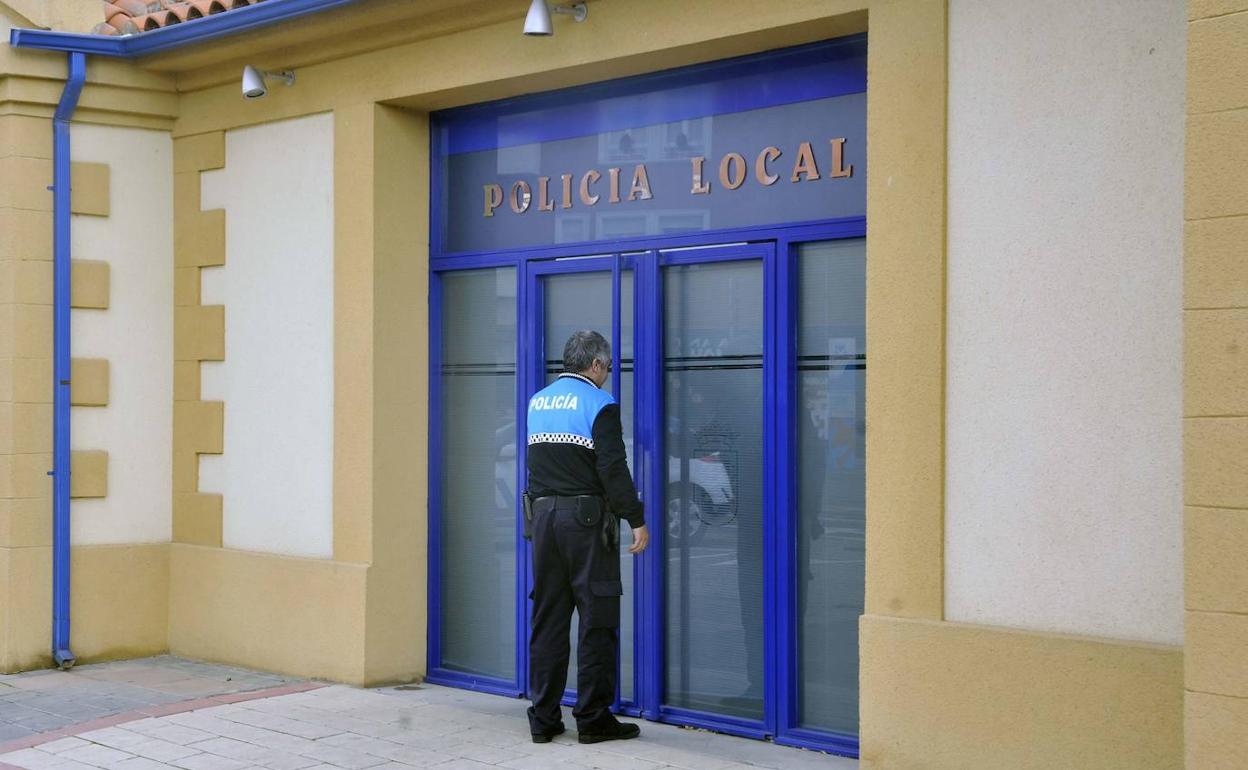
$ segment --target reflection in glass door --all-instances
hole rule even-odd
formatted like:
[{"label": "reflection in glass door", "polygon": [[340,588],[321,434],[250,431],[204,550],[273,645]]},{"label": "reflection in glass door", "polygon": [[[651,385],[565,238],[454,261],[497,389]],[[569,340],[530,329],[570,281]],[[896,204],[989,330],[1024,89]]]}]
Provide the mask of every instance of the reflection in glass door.
[{"label": "reflection in glass door", "polygon": [[438,606],[455,609],[441,614],[436,643],[442,668],[473,681],[509,682],[515,679],[515,501],[514,486],[516,454],[515,407],[516,369],[516,270],[510,266],[448,273],[440,280],[441,314],[438,320],[445,338],[455,342],[440,349],[441,434],[440,453],[434,459],[440,469],[435,502],[443,512],[436,535],[442,547],[435,553],[439,587]]},{"label": "reflection in glass door", "polygon": [[[517,260],[513,265],[443,271],[433,286],[435,338],[431,574],[434,579],[430,681],[518,695],[527,685],[528,547],[519,536],[518,488],[524,478],[524,403],[562,371],[562,344],[577,329],[596,329],[613,340],[615,373],[605,386],[619,399],[630,467],[645,504],[652,545],[639,559],[626,554],[631,532],[622,527],[620,707],[629,715],[854,754],[858,727],[858,620],[863,608],[866,330],[865,325],[865,247],[861,222],[785,240],[650,250],[600,256]],[[570,633],[574,684],[576,620]]]},{"label": "reflection in glass door", "polygon": [[748,247],[667,252],[661,253],[663,418],[666,464],[663,482],[665,524],[663,532],[664,610],[664,644],[663,701],[666,707],[760,723],[764,720],[764,301],[763,246]]},{"label": "reflection in glass door", "polygon": [[[634,455],[633,428],[633,271],[624,267],[628,258],[622,256],[617,300],[613,274],[615,257],[558,260],[534,266],[531,271],[537,276],[532,301],[535,310],[540,309],[541,327],[540,377],[534,380],[535,389],[550,384],[563,370],[563,348],[567,339],[578,330],[596,330],[611,340],[617,367],[604,386],[620,403],[624,437],[631,469]],[[634,595],[632,557],[626,552],[633,535],[626,522],[621,522],[621,550],[624,599],[621,603],[620,650],[620,698],[625,702],[632,700],[634,671],[633,616]],[[571,631],[571,654],[568,682],[574,688],[577,672],[576,661],[579,619],[574,615]],[[616,319],[613,307],[618,300],[618,339],[613,339],[613,327]],[[575,700],[570,691],[566,700]]]}]

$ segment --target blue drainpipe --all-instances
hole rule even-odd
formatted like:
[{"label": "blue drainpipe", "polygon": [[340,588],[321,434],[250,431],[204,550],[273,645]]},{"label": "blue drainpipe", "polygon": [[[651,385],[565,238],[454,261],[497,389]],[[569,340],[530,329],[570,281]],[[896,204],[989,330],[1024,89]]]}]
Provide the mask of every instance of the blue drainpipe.
[{"label": "blue drainpipe", "polygon": [[76,659],[70,649],[70,485],[71,463],[70,440],[70,394],[71,360],[70,340],[71,262],[70,245],[71,199],[70,121],[77,105],[86,77],[86,54],[71,51],[68,55],[68,77],[53,121],[54,213],[54,404],[53,467],[50,474],[53,478],[53,612],[52,649],[54,661],[59,668],[69,669]]}]

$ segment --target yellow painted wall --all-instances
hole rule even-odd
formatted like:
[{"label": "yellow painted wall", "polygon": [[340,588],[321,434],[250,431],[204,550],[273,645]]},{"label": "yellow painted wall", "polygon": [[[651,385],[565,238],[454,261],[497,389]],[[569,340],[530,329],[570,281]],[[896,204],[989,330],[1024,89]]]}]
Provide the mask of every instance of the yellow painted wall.
[{"label": "yellow painted wall", "polygon": [[261,670],[361,684],[364,680],[363,630],[367,568],[360,564],[279,556],[176,543],[171,546],[169,590],[169,649],[173,654],[203,660],[240,664]]},{"label": "yellow painted wall", "polygon": [[[71,648],[80,663],[156,655],[167,650],[169,557],[167,544],[137,544],[112,546],[84,546],[72,548],[71,573]],[[0,549],[0,671],[7,673],[51,666],[52,555],[50,545]]]},{"label": "yellow painted wall", "polygon": [[1182,652],[1179,648],[925,620],[865,616],[861,624],[861,646],[868,651],[861,668],[863,740],[862,768],[1025,770],[1072,768],[1103,770],[1173,770],[1182,766]]},{"label": "yellow painted wall", "polygon": [[[0,671],[15,671],[50,664],[51,568],[51,483],[45,472],[51,467],[52,375],[52,273],[51,116],[60,95],[66,69],[65,56],[19,51],[0,44]],[[72,550],[71,647],[82,661],[156,653],[167,649],[168,557],[166,544],[77,547]],[[84,122],[169,129],[176,106],[172,77],[142,72],[119,62],[91,62],[79,117]],[[111,209],[109,167],[103,163],[76,168],[72,211],[107,216]],[[79,261],[74,268],[74,305],[107,313],[110,280],[107,264]],[[75,452],[73,494],[78,497],[107,495],[108,456],[102,452]],[[59,5],[22,2],[20,8],[0,7],[0,35],[7,44],[9,28],[34,23],[56,23]],[[108,388],[96,365],[79,368],[92,390],[75,389],[74,403],[107,404]]]},{"label": "yellow painted wall", "polygon": [[[727,57],[861,31],[869,25],[868,323],[873,359],[869,388],[867,615],[862,625],[864,767],[1030,767],[1053,740],[1086,767],[1171,766],[1182,744],[1176,728],[1181,693],[1177,650],[943,623],[944,232],[946,4],[941,0],[800,0],[772,5],[746,0],[595,2],[589,23],[563,26],[551,40],[525,40],[512,20],[303,67],[292,89],[277,88],[260,103],[240,100],[237,83],[193,71],[183,81],[211,84],[173,96],[170,77],[107,63],[92,73],[105,79],[84,96],[84,119],[168,125],[188,140],[254,124],[330,110],[335,116],[335,364],[334,559],[296,559],[220,549],[218,507],[185,501],[208,524],[169,548],[169,649],[178,654],[354,683],[389,681],[420,675],[425,668],[426,429],[427,133],[426,110]],[[0,627],[11,629],[14,612],[36,616],[44,582],[0,547],[9,599],[0,592]],[[51,223],[46,216],[0,212],[0,252],[43,243]],[[1235,723],[1216,695],[1192,692],[1188,698],[1188,741]],[[180,328],[193,332],[203,319],[193,270],[179,274]],[[19,57],[26,72],[52,81],[63,76],[63,58],[3,51],[0,70]],[[1222,231],[1189,226],[1189,268],[1197,239],[1221,246],[1201,252],[1204,265],[1234,260]],[[175,366],[176,399],[198,400],[196,365],[206,351],[190,349]],[[1203,489],[1235,493],[1235,476],[1211,463],[1196,479]],[[1210,141],[1238,134],[1234,115],[1208,120]],[[175,157],[176,171],[192,176],[207,166],[189,149]],[[34,380],[16,373],[0,352],[0,388]],[[32,77],[21,89],[46,100],[60,93]],[[1234,193],[1191,190],[1188,198],[1224,202]],[[1199,159],[1189,137],[1189,167],[1205,164],[1224,181],[1227,172]],[[184,220],[174,235],[190,245],[195,225]],[[1237,447],[1233,421],[1216,439]],[[968,680],[978,683],[983,701],[966,698]],[[1188,439],[1204,446],[1199,428]]]},{"label": "yellow painted wall", "polygon": [[1248,543],[1248,261],[1245,250],[1248,239],[1248,3],[1243,0],[1190,0],[1188,4],[1188,71],[1185,191],[1184,369],[1186,626],[1186,766],[1194,770],[1229,770],[1248,767],[1248,571],[1244,566]]}]

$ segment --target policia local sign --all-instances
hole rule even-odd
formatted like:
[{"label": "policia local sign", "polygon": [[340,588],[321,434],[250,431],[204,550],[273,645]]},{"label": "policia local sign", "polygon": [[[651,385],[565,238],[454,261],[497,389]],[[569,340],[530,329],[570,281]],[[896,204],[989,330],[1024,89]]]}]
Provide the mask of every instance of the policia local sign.
[{"label": "policia local sign", "polygon": [[[607,168],[607,201],[613,205],[625,201],[650,200],[654,197],[646,164],[640,163],[633,167],[626,197],[621,195],[621,167]],[[719,162],[719,183],[725,190],[737,190],[746,182],[748,174],[747,159],[739,153],[727,152]],[[798,148],[791,172],[788,176],[788,182],[817,181],[822,178],[811,142],[802,142]],[[785,153],[778,147],[770,145],[758,152],[752,164],[753,174],[760,186],[770,186],[781,180],[781,175],[773,172],[773,165]],[[603,197],[595,188],[604,175],[596,169],[590,169],[580,176],[577,199],[581,205],[594,207]],[[830,169],[824,173],[831,179],[851,178],[854,166],[844,164],[845,137],[830,139],[831,153]],[[525,214],[533,205],[533,186],[523,178],[511,184],[508,207],[516,214]],[[713,184],[705,179],[705,156],[698,155],[691,158],[691,195],[708,195]],[[551,197],[551,176],[539,176],[537,180],[537,212],[554,212],[557,200]],[[497,183],[484,184],[484,217],[492,217],[504,201],[503,187]],[[557,183],[561,189],[557,204],[561,210],[573,209],[573,174],[562,174]]]},{"label": "policia local sign", "polygon": [[726,62],[675,77],[663,74],[597,84],[577,92],[526,97],[522,106],[505,102],[447,111],[433,115],[435,216],[439,218],[437,254],[481,253],[555,244],[602,241],[865,216],[866,128],[865,39],[848,39],[833,46],[809,47],[777,58],[769,69]]}]

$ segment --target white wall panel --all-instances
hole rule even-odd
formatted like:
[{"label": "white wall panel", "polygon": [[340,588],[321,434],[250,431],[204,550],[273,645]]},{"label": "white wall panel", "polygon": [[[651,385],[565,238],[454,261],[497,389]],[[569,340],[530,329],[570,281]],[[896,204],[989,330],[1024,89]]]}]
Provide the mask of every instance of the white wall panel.
[{"label": "white wall panel", "polygon": [[173,308],[172,145],[168,132],[74,124],[71,131],[73,160],[110,165],[110,217],[74,215],[72,219],[71,251],[74,258],[106,261],[110,266],[110,307],[106,310],[71,310],[71,351],[76,358],[107,358],[110,363],[110,401],[106,407],[73,407],[71,445],[75,449],[104,449],[109,453],[107,498],[73,500],[71,537],[74,545],[167,541],[171,538]]},{"label": "white wall panel", "polygon": [[946,615],[953,620],[1172,643],[1182,641],[1181,468],[1181,262],[1185,26],[1183,3],[1166,0],[1083,2],[1079,0],[952,0],[949,25],[948,348],[946,567]]},{"label": "white wall panel", "polygon": [[202,174],[202,207],[226,209],[226,265],[205,271],[201,300],[225,304],[226,361],[202,364],[201,398],[225,401],[224,455],[201,457],[200,489],[223,494],[223,545],[228,548],[321,558],[332,557],[333,349],[333,116],[325,114],[227,132],[225,169]]}]

